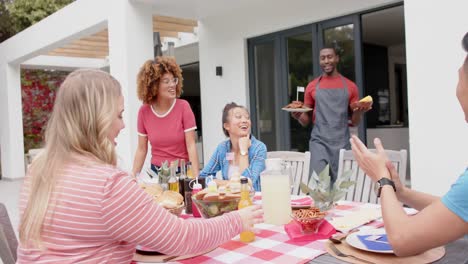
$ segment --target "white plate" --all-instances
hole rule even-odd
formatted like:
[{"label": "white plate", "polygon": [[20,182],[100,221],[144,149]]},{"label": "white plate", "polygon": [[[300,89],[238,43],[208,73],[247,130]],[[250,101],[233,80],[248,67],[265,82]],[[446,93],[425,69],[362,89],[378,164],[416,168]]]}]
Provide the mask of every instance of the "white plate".
[{"label": "white plate", "polygon": [[353,233],[349,234],[346,239],[346,242],[351,246],[361,250],[377,253],[392,254],[394,250],[372,250],[367,248],[360,240],[357,236],[360,235],[381,235],[386,234],[385,230],[383,229],[374,229],[370,230],[366,230]]},{"label": "white plate", "polygon": [[311,108],[282,108],[282,110],[289,112],[308,112],[314,110]]}]

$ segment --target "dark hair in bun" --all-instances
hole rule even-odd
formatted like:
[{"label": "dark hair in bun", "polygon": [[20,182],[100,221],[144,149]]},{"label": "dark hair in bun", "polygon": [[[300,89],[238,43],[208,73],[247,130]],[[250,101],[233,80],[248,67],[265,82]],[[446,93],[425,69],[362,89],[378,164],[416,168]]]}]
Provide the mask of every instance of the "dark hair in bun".
[{"label": "dark hair in bun", "polygon": [[245,109],[248,113],[248,109],[246,107],[239,105],[234,102],[232,102],[227,104],[226,104],[223,110],[222,117],[222,124],[223,133],[227,136],[225,137],[229,137],[229,132],[224,128],[224,124],[228,122],[229,121],[228,119],[230,110],[234,109],[235,108],[240,108]]}]

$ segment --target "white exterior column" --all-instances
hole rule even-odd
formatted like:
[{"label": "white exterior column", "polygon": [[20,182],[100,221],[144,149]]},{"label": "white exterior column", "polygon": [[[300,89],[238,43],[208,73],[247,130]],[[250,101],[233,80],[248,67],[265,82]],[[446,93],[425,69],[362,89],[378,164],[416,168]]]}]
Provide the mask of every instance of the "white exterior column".
[{"label": "white exterior column", "polygon": [[139,108],[141,104],[136,95],[136,76],[141,65],[147,60],[153,58],[153,39],[152,8],[143,4],[135,3],[125,0],[115,0],[112,4],[111,12],[109,15],[108,25],[109,33],[109,57],[110,73],[120,82],[125,102],[124,120],[126,128],[122,130],[118,138],[117,152],[120,158],[119,162],[123,169],[131,170],[133,164],[133,160],[137,145],[137,117]]},{"label": "white exterior column", "polygon": [[22,114],[21,87],[20,74],[20,65],[10,65],[3,61],[0,65],[0,93],[1,137],[1,153],[2,175],[2,179],[19,179],[23,178],[25,174],[24,165],[24,152]]},{"label": "white exterior column", "polygon": [[[468,126],[464,119],[463,113],[455,94],[458,78],[458,70],[463,63],[466,55],[461,46],[461,41],[468,28],[468,21],[465,14],[468,9],[468,1],[451,1],[449,5],[443,1],[422,2],[415,0],[405,0],[405,21],[408,88],[409,132],[411,155],[411,183],[413,189],[437,195],[443,195],[464,171],[468,164],[466,149],[468,145]],[[440,14],[450,14],[442,18]]]}]

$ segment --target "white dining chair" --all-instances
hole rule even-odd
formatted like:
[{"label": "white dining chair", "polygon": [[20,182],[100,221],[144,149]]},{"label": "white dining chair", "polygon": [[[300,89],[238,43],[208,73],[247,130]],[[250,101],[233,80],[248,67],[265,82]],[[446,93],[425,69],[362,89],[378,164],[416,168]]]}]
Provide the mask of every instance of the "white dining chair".
[{"label": "white dining chair", "polygon": [[300,189],[300,183],[308,184],[310,167],[310,152],[306,151],[307,152],[282,151],[272,151],[267,153],[267,158],[280,158],[286,162],[290,165],[293,183],[291,194],[295,195],[304,194]]},{"label": "white dining chair", "polygon": [[[352,170],[350,180],[356,181],[356,184],[350,188],[345,197],[345,200],[372,203],[379,203],[377,196],[374,191],[374,185],[375,185],[362,169],[360,169],[353,155],[351,150],[341,149],[339,156],[338,179],[345,171]],[[407,151],[405,150],[396,151],[392,150],[385,150],[386,153],[389,159],[393,164],[399,174],[400,181],[404,184],[405,183],[407,162]],[[375,152],[375,148],[370,150]]]},{"label": "white dining chair", "polygon": [[6,207],[3,203],[0,203],[0,263],[9,264],[15,264],[17,257],[17,252],[18,242],[9,216]]}]

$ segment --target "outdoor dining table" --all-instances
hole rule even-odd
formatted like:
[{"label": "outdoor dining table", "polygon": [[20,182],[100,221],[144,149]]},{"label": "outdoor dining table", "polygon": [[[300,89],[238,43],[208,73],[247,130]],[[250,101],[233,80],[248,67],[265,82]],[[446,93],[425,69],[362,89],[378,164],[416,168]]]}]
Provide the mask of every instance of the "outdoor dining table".
[{"label": "outdoor dining table", "polygon": [[[311,241],[299,241],[291,239],[286,232],[284,226],[277,226],[264,223],[255,226],[256,234],[256,241],[249,243],[244,243],[239,241],[239,236],[234,237],[233,239],[204,254],[183,260],[167,262],[170,263],[183,263],[187,264],[204,263],[211,263],[215,264],[228,263],[237,263],[241,264],[256,263],[317,263],[321,264],[348,263],[338,259],[327,253],[325,246],[328,240],[326,239]],[[434,263],[465,263],[468,259],[468,239],[461,239],[446,245],[446,255],[441,259]],[[379,208],[381,205],[365,203],[346,201],[340,201],[334,208],[332,213],[336,216],[345,215],[366,208]],[[381,218],[370,222],[360,227],[360,230],[373,229],[384,226]],[[191,215],[181,215],[185,218],[191,218]],[[137,264],[149,262],[134,262]]]}]

